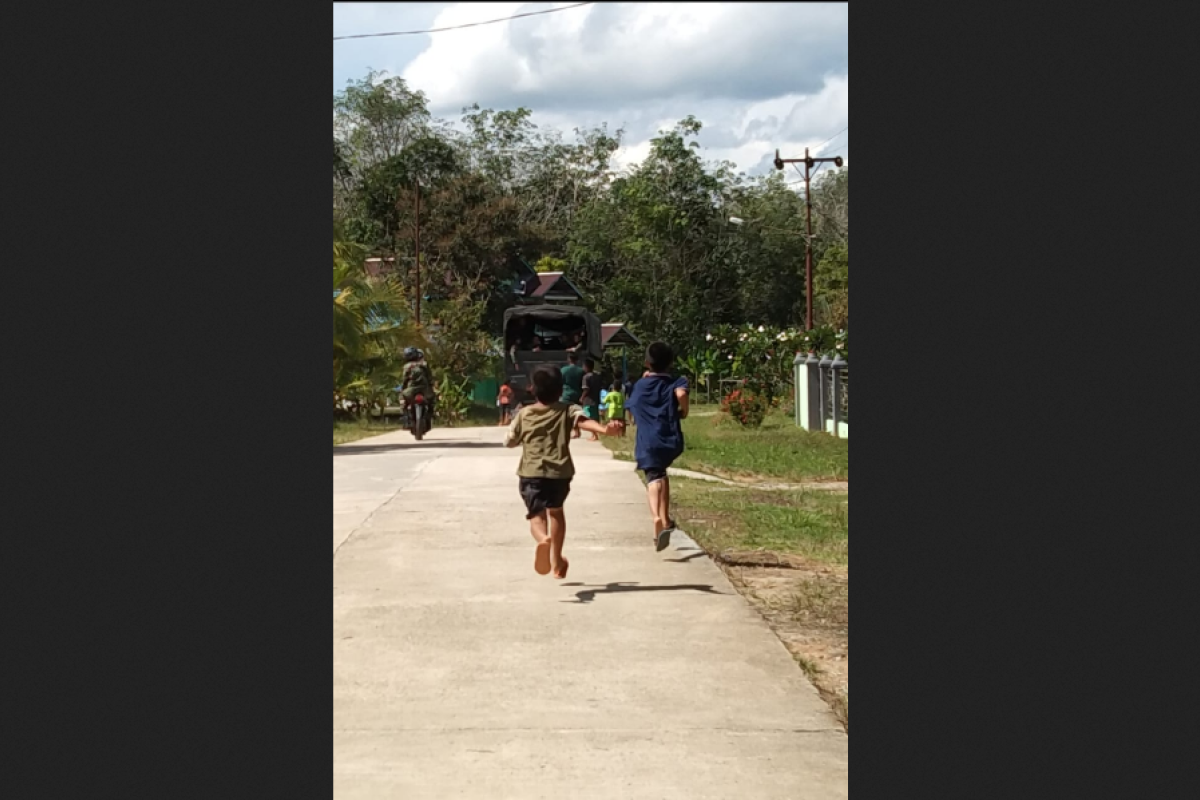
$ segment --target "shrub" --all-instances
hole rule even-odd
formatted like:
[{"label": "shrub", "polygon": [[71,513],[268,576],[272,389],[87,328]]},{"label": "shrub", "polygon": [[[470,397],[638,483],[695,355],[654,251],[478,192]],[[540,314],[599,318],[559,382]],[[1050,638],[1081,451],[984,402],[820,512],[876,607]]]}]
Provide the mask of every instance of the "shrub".
[{"label": "shrub", "polygon": [[722,410],[744,427],[752,427],[756,428],[761,426],[771,406],[771,400],[765,395],[750,388],[736,389],[723,399]]},{"label": "shrub", "polygon": [[465,419],[471,405],[471,380],[465,380],[460,383],[452,381],[447,374],[436,388],[437,396],[436,416],[439,422],[446,424],[460,422]]}]

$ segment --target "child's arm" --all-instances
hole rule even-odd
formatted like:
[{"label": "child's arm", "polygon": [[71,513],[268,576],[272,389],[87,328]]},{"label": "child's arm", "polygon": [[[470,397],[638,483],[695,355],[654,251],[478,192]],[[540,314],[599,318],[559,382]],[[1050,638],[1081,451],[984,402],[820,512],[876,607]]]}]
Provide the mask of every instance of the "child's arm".
[{"label": "child's arm", "polygon": [[523,414],[519,411],[514,417],[508,428],[506,435],[505,446],[509,448],[516,447],[521,444],[521,438],[522,432],[520,424]]},{"label": "child's arm", "polygon": [[686,388],[677,388],[674,392],[676,398],[679,406],[680,414],[680,419],[686,419],[688,415],[690,403],[688,392]]},{"label": "child's arm", "polygon": [[574,405],[570,408],[575,427],[580,430],[598,434],[609,435],[618,435],[620,423],[611,422],[606,425],[602,425],[595,421],[588,419],[584,413],[583,408],[579,405]]},{"label": "child's arm", "polygon": [[582,418],[577,421],[577,427],[581,430],[602,435],[617,435],[622,424],[618,421],[611,421],[604,426],[599,423],[585,418]]}]

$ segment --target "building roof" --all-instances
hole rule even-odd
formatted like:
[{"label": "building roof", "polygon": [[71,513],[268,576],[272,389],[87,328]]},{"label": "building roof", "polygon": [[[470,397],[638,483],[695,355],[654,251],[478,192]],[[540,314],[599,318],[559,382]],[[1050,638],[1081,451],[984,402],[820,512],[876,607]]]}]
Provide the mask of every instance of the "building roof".
[{"label": "building roof", "polygon": [[563,272],[544,272],[537,275],[538,283],[529,296],[544,299],[563,299],[578,300],[583,298],[582,292],[567,278]]},{"label": "building roof", "polygon": [[605,323],[601,325],[601,341],[603,347],[622,345],[640,346],[640,340],[633,334],[624,327],[623,323]]}]

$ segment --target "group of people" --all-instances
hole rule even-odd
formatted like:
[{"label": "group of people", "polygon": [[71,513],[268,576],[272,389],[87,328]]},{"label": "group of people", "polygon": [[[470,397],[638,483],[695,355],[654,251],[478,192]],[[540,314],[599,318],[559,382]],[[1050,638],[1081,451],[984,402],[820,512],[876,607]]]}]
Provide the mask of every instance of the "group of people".
[{"label": "group of people", "polygon": [[[579,365],[579,356],[577,352],[569,352],[567,365],[561,368],[563,386],[560,400],[567,405],[580,405],[586,417],[594,421],[627,421],[624,405],[625,389],[619,380],[615,381],[606,390],[603,380],[597,372],[594,358],[588,357],[583,359],[583,367]],[[524,402],[518,402],[513,387],[506,381],[500,387],[497,399],[497,406],[500,411],[500,426],[509,425],[519,407],[533,402],[533,389],[529,388]],[[579,438],[580,432],[576,431],[571,438]],[[594,433],[590,440],[599,441]]]},{"label": "group of people", "polygon": [[562,333],[536,333],[536,327],[531,319],[526,317],[522,319],[521,323],[509,345],[508,352],[513,364],[518,363],[516,354],[520,350],[536,352],[551,351],[585,352],[587,344],[586,331],[582,328]]},{"label": "group of people", "polygon": [[[684,449],[681,423],[689,411],[688,381],[669,375],[675,357],[669,345],[656,341],[647,349],[644,375],[634,384],[626,399],[619,382],[606,394],[606,422],[601,424],[599,408],[602,383],[589,357],[579,369],[577,354],[571,353],[568,365],[558,369],[548,366],[539,367],[532,376],[533,402],[512,413],[511,409],[504,411],[508,426],[506,446],[523,448],[518,471],[520,495],[525,503],[535,545],[535,572],[566,579],[569,563],[562,553],[566,530],[564,507],[574,473],[569,441],[588,431],[596,441],[599,435],[624,435],[626,411],[631,414],[636,425],[635,458],[637,468],[645,474],[656,551],[665,550],[676,525],[670,513],[669,467]],[[499,398],[504,409],[505,388],[511,408],[512,390],[506,383]]]}]

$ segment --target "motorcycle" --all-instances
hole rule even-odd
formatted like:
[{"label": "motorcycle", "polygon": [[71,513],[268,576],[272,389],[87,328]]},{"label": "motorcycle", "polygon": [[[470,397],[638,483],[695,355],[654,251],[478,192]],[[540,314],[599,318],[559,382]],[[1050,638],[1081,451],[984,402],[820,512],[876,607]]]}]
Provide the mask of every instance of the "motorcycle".
[{"label": "motorcycle", "polygon": [[413,399],[408,410],[408,428],[417,441],[421,441],[423,437],[432,427],[431,410],[424,394],[417,394]]}]

